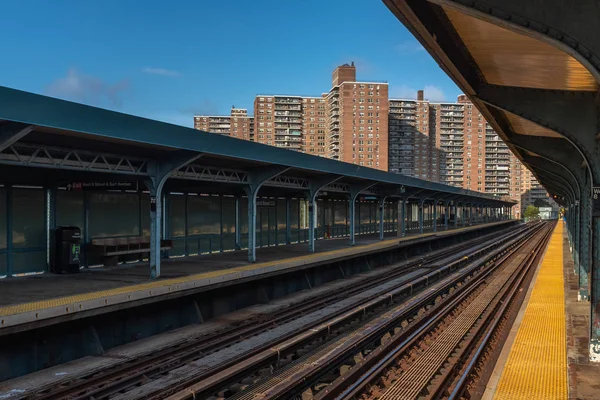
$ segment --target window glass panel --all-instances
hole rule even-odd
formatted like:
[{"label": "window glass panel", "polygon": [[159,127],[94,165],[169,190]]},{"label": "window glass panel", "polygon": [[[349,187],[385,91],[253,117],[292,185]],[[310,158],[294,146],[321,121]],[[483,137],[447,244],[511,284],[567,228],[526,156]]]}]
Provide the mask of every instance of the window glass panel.
[{"label": "window glass panel", "polygon": [[226,233],[231,233],[231,234],[235,233],[235,197],[227,197],[223,196],[223,208],[222,212],[223,216],[223,232]]},{"label": "window glass panel", "polygon": [[16,249],[29,248],[46,248],[45,215],[45,194],[43,189],[32,189],[14,188],[12,197],[13,209],[13,246]]},{"label": "window glass panel", "polygon": [[240,208],[240,218],[241,240],[241,248],[247,248],[248,244],[248,198],[246,197],[242,197],[239,204]]},{"label": "window glass panel", "polygon": [[7,249],[7,216],[6,195],[6,189],[0,186],[0,252]]},{"label": "window glass panel", "polygon": [[56,196],[56,226],[75,226],[80,228],[83,235],[84,215],[84,192],[76,191],[58,190]]},{"label": "window glass panel", "polygon": [[150,197],[149,193],[141,193],[141,217],[142,227],[141,225],[142,232],[142,236],[150,237]]},{"label": "window glass panel", "polygon": [[139,195],[128,193],[114,193],[92,192],[89,195],[89,229],[91,238],[127,236],[138,236],[140,233],[139,216],[140,211],[139,206]]},{"label": "window glass panel", "polygon": [[5,253],[1,253],[0,251],[0,277],[2,277],[6,276],[8,272],[7,265],[7,257]]},{"label": "window glass panel", "polygon": [[346,202],[340,201],[335,201],[334,204],[334,210],[335,224],[345,224],[346,222]]},{"label": "window glass panel", "polygon": [[278,199],[277,202],[277,212],[278,230],[286,231],[286,200],[284,199]]},{"label": "window glass panel", "polygon": [[45,191],[42,189],[13,188],[12,196],[13,210],[13,225],[12,229],[13,241],[13,274],[17,274],[31,272],[43,271],[47,268],[46,251],[46,246]]},{"label": "window glass panel", "polygon": [[[167,233],[169,238],[173,240],[173,247],[169,252],[169,256],[178,256],[185,255],[185,195],[168,194],[167,208],[168,216],[168,222]],[[190,253],[196,253],[197,249],[193,252],[190,248]]]},{"label": "window glass panel", "polygon": [[188,235],[194,235],[207,234],[220,235],[220,217],[221,213],[220,204],[220,198],[217,196],[188,196]]},{"label": "window glass panel", "polygon": [[170,238],[181,237],[185,237],[185,198],[183,195],[179,195],[169,194],[168,203],[168,210],[169,214],[168,218],[169,222],[169,228]]},{"label": "window glass panel", "polygon": [[32,272],[38,272],[46,270],[47,263],[46,256],[46,249],[42,250],[34,251],[17,252],[13,252],[13,266],[12,273],[16,275],[17,274]]},{"label": "window glass panel", "polygon": [[293,229],[298,229],[299,227],[299,200],[297,199],[292,199],[291,202],[290,208],[291,212],[291,216],[290,221],[292,230]]}]

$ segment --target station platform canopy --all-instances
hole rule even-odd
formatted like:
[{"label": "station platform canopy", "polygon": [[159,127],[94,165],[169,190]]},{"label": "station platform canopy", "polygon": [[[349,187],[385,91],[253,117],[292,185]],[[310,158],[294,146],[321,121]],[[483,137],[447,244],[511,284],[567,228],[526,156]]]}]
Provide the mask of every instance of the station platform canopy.
[{"label": "station platform canopy", "polygon": [[[265,145],[53,98],[0,86],[0,169],[2,173],[2,185],[42,185],[47,188],[89,184],[116,185],[105,189],[128,189],[126,182],[136,182],[149,190],[151,226],[151,269],[160,263],[160,249],[156,242],[161,234],[162,194],[166,191],[188,191],[201,190],[206,193],[247,197],[249,225],[248,238],[249,260],[254,261],[254,248],[256,199],[260,190],[260,197],[303,197],[313,202],[319,197],[350,199],[351,221],[354,217],[353,205],[359,195],[380,199],[419,199],[438,202],[457,202],[474,207],[510,208],[516,203],[486,194]],[[351,222],[350,235],[352,240],[354,226]]]}]

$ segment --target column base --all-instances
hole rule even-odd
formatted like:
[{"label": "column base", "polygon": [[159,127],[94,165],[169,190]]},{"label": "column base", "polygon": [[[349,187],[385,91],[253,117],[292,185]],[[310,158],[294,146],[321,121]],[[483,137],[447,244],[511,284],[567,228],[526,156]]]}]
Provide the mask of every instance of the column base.
[{"label": "column base", "polygon": [[593,340],[594,341],[590,341],[589,348],[589,361],[595,363],[600,363],[600,342]]}]

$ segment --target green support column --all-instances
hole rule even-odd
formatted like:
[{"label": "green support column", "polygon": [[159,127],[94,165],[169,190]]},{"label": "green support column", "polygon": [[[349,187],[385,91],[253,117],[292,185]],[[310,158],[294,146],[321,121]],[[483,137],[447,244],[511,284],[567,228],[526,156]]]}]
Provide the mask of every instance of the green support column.
[{"label": "green support column", "polygon": [[[46,248],[47,270],[50,271],[51,259],[50,261],[51,247],[54,245],[51,242],[52,233],[56,227],[56,209],[57,189],[55,185],[53,185],[46,190]],[[140,228],[141,230],[141,223]]]},{"label": "green support column", "polygon": [[355,198],[351,198],[349,204],[349,221],[350,239],[349,244],[352,246],[356,245],[355,244],[355,208],[356,200]]},{"label": "green support column", "polygon": [[454,205],[454,228],[457,228],[458,226],[458,206],[459,202],[455,202]]},{"label": "green support column", "polygon": [[13,275],[13,206],[12,185],[7,185],[5,193],[6,193],[7,223],[6,222],[7,230],[6,236],[7,244],[7,276],[10,277]]},{"label": "green support column", "polygon": [[433,217],[432,222],[433,228],[433,232],[436,232],[437,230],[437,209],[438,207],[437,200],[434,200],[433,207]]},{"label": "green support column", "polygon": [[419,202],[418,209],[419,228],[419,232],[422,233],[424,232],[424,205],[425,199],[423,199]]},{"label": "green support column", "polygon": [[241,248],[241,228],[240,207],[240,197],[236,195],[235,200],[235,250],[240,250]]},{"label": "green support column", "polygon": [[291,203],[290,198],[286,197],[285,199],[286,215],[286,244],[291,244]]},{"label": "green support column", "polygon": [[579,249],[578,244],[580,236],[580,232],[579,228],[580,222],[580,206],[577,204],[573,206],[572,215],[570,216],[571,222],[571,250],[573,254],[574,263],[574,267],[578,276],[580,272]]},{"label": "green support column", "polygon": [[600,216],[595,214],[592,218],[592,252],[592,271],[591,275],[592,283],[590,292],[591,324],[590,340],[589,351],[590,361],[595,362],[600,362]]},{"label": "green support column", "polygon": [[588,189],[586,195],[582,196],[581,207],[579,233],[579,244],[578,248],[579,264],[579,291],[578,300],[583,301],[589,300],[589,281],[588,281],[591,257],[590,240],[592,224],[591,223],[591,207]]},{"label": "green support column", "polygon": [[384,229],[385,209],[385,202],[386,198],[387,197],[383,196],[380,201],[379,208],[380,212],[379,213],[379,239],[382,240],[384,239]]},{"label": "green support column", "polygon": [[446,201],[444,204],[444,229],[447,230],[448,230],[448,222],[449,214],[450,210],[449,201]]},{"label": "green support column", "polygon": [[405,237],[406,235],[406,223],[407,201],[408,200],[404,199],[398,203],[400,206],[398,224],[401,226],[397,230],[400,237]]}]

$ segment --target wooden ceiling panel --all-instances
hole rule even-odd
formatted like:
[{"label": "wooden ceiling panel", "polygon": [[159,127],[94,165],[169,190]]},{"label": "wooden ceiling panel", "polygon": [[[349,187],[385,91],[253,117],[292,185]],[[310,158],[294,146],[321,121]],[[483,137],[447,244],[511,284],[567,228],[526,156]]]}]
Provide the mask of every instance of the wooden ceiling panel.
[{"label": "wooden ceiling panel", "polygon": [[443,6],[445,12],[483,74],[488,83],[498,85],[533,88],[561,90],[594,91],[598,90],[598,83],[588,70],[578,61],[568,54],[548,44],[538,40],[462,13],[452,8]]}]

